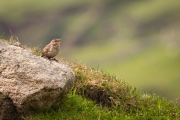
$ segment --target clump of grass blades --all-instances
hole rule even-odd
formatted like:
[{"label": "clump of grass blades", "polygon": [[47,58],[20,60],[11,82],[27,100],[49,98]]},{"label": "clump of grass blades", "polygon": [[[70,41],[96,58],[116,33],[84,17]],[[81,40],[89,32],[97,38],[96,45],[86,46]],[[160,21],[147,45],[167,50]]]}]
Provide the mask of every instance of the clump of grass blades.
[{"label": "clump of grass blades", "polygon": [[90,99],[94,101],[102,107],[108,107],[110,111],[110,109],[119,111],[128,114],[140,116],[144,117],[148,116],[144,114],[150,113],[150,117],[152,114],[153,116],[166,115],[173,118],[177,118],[180,117],[180,113],[179,112],[180,108],[178,104],[177,107],[174,103],[163,98],[154,95],[146,94],[142,94],[135,88],[130,86],[120,79],[114,76],[112,76],[106,72],[89,68],[86,66],[81,64],[75,63],[70,62],[63,59],[60,60],[64,62],[65,62],[71,66],[74,70],[76,76],[75,89],[76,93],[86,98]]},{"label": "clump of grass blades", "polygon": [[41,51],[39,47],[32,47],[32,48],[25,45],[22,45],[19,41],[17,36],[14,36],[11,32],[11,36],[9,40],[5,40],[2,36],[2,38],[0,37],[1,40],[12,45],[18,46],[22,48],[26,49],[32,52],[32,54],[39,56],[41,55]]},{"label": "clump of grass blades", "polygon": [[74,70],[76,76],[75,87],[77,94],[78,94],[94,101],[100,105],[100,106],[105,107],[119,106],[123,108],[127,111],[132,107],[137,107],[139,102],[138,99],[140,96],[139,92],[134,88],[127,84],[125,82],[118,78],[110,75],[106,72],[89,68],[87,66],[76,63],[69,63],[68,61],[61,59],[63,61],[70,65]]}]

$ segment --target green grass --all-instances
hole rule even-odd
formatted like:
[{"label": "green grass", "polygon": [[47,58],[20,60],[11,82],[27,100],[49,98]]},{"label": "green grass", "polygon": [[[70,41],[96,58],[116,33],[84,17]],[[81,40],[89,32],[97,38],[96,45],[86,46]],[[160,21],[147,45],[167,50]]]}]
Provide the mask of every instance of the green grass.
[{"label": "green grass", "polygon": [[87,120],[100,119],[104,120],[105,119],[109,120],[110,119],[118,120],[121,119],[138,119],[136,120],[142,119],[146,119],[144,120],[151,119],[163,119],[161,118],[168,119],[177,119],[180,117],[179,112],[180,109],[179,106],[175,106],[174,104],[156,96],[152,96],[147,100],[143,102],[146,102],[147,106],[140,105],[140,109],[139,110],[133,109],[131,109],[130,113],[125,111],[120,108],[113,108],[109,109],[107,108],[101,109],[95,104],[91,101],[85,99],[78,95],[69,94],[62,104],[55,109],[52,109],[45,112],[40,111],[26,118],[28,119],[35,120],[40,120],[38,119],[45,120],[63,119],[74,120],[78,120],[78,119],[82,120],[87,119]]},{"label": "green grass", "polygon": [[[63,99],[60,105],[44,110],[41,109],[32,111],[30,112],[32,113],[24,117],[25,120],[62,120],[66,119],[71,120],[92,120],[96,119],[101,120],[127,120],[131,119],[136,120],[142,119],[140,120],[168,119],[180,119],[180,105],[167,100],[167,99],[151,94],[143,94],[138,90],[134,87],[131,86],[125,82],[120,78],[113,76],[108,73],[98,69],[93,69],[81,64],[68,61],[61,58],[59,60],[66,63],[74,70],[76,79],[73,90],[68,94],[68,96]],[[28,47],[23,48],[31,50],[34,55],[40,55],[40,51],[37,49],[32,49]],[[5,42],[9,42],[12,44],[16,41],[12,39]]]},{"label": "green grass", "polygon": [[[122,77],[129,83],[141,89],[148,87],[150,82],[158,86],[162,86],[162,88],[169,91],[165,93],[170,93],[171,99],[173,99],[179,95],[179,89],[178,84],[174,85],[178,81],[180,77],[178,72],[180,67],[179,61],[179,57],[171,58],[167,57],[170,55],[165,55],[162,48],[154,48],[154,46],[148,49],[143,49],[143,45],[137,45],[136,40],[140,43],[143,41],[151,42],[154,38],[152,37],[154,33],[149,33],[142,38],[136,36],[136,33],[142,32],[151,29],[157,34],[158,39],[153,40],[156,41],[162,41],[163,44],[165,39],[171,40],[175,34],[178,38],[179,29],[178,14],[180,2],[176,0],[168,1],[170,0],[162,1],[143,1],[131,2],[124,4],[124,2],[96,1],[84,1],[80,0],[72,1],[48,1],[44,2],[32,0],[26,1],[21,0],[11,1],[2,0],[0,6],[0,15],[5,17],[1,17],[2,24],[9,23],[10,26],[15,33],[19,32],[20,39],[23,38],[21,42],[24,43],[37,45],[42,44],[42,48],[53,36],[60,36],[63,40],[60,55],[73,61],[79,61],[95,68],[100,66],[118,77]],[[84,6],[88,9],[83,9],[72,12],[68,12],[69,9],[76,7],[80,8]],[[0,35],[5,36],[9,33],[2,31]],[[77,41],[81,41],[85,44],[76,45]],[[164,24],[163,28],[160,27],[156,28],[160,24]],[[13,30],[16,28],[23,28],[20,30]],[[171,54],[176,53],[171,51]],[[34,32],[34,30],[38,31],[40,32]],[[169,22],[163,22],[164,20]],[[39,17],[43,19],[38,19]],[[151,26],[156,26],[152,28]],[[152,88],[150,87],[145,89]]]},{"label": "green grass", "polygon": [[[80,48],[76,50],[72,53],[74,55],[68,59],[73,60],[75,58],[79,58],[73,61],[80,61],[87,64],[92,67],[96,68],[101,65],[105,70],[118,77],[124,80],[130,84],[142,90],[158,94],[166,97],[171,100],[175,101],[179,96],[179,90],[180,90],[178,86],[180,85],[178,81],[180,78],[179,72],[180,70],[180,51],[177,45],[171,45],[171,42],[162,44],[162,42],[156,43],[152,43],[155,45],[144,45],[144,47],[138,47],[143,46],[136,39],[135,42],[127,41],[114,41],[108,42],[104,45],[102,47],[101,44],[91,45],[87,47]],[[177,100],[180,102],[180,99]]]},{"label": "green grass", "polygon": [[66,98],[62,104],[62,105],[57,107],[56,110],[48,110],[48,111],[44,113],[40,112],[33,115],[27,118],[27,119],[34,120],[53,120],[58,119],[62,120],[66,119],[71,120],[84,120],[103,119],[112,119],[113,117],[110,112],[106,109],[102,110],[96,105],[93,102],[86,99],[83,99],[81,96],[77,95],[69,94],[67,98]]},{"label": "green grass", "polygon": [[138,103],[139,105],[139,110],[131,108],[128,112],[124,110],[120,107],[105,108],[101,109],[98,105],[91,101],[81,97],[81,96],[76,94],[70,93],[64,100],[60,106],[56,106],[56,108],[47,110],[47,111],[37,111],[30,116],[29,116],[24,119],[31,120],[65,120],[63,119],[72,120],[122,120],[130,120],[128,119],[135,120],[152,120],[157,119],[155,120],[166,119],[171,119],[178,120],[180,116],[180,106],[177,106],[172,103],[157,96],[149,95],[144,95],[140,103]]}]

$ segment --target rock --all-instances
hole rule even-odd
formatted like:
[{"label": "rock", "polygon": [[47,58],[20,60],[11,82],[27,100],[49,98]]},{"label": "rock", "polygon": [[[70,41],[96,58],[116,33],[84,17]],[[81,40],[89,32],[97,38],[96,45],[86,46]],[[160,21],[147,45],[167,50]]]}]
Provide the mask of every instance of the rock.
[{"label": "rock", "polygon": [[6,96],[3,96],[1,92],[0,94],[0,120],[21,120],[22,119],[20,115],[18,113],[15,106],[14,105],[11,99]]},{"label": "rock", "polygon": [[4,95],[8,95],[12,100],[14,104],[17,108],[18,112],[26,112],[30,110],[32,108],[36,109],[37,108],[47,109],[54,105],[58,104],[63,97],[72,89],[74,83],[75,77],[73,70],[66,64],[61,62],[58,62],[46,59],[39,56],[35,56],[29,51],[20,47],[19,47],[12,45],[7,44],[0,40],[0,90]]}]

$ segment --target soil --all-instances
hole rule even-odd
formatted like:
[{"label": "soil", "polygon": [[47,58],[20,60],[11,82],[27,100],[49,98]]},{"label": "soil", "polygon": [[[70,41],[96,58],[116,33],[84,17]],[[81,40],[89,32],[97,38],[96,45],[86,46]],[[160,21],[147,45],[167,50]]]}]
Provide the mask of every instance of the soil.
[{"label": "soil", "polygon": [[9,97],[1,95],[3,94],[1,92],[0,94],[0,120],[22,120],[20,115],[18,113],[15,106],[14,105],[12,101]]},{"label": "soil", "polygon": [[[110,107],[116,104],[115,103],[115,102],[110,99],[110,92],[108,90],[104,90],[104,89],[98,86],[94,85],[87,85],[85,90],[77,90],[77,92],[81,95],[86,96],[84,97],[94,101],[98,104],[103,107]],[[79,92],[82,91],[83,91],[83,94]]]}]

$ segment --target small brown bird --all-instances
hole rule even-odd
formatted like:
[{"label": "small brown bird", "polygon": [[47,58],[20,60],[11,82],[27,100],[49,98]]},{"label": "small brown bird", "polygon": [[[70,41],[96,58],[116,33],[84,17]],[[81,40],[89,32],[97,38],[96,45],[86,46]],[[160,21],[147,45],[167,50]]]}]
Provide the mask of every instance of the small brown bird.
[{"label": "small brown bird", "polygon": [[40,57],[44,57],[44,56],[48,58],[49,59],[53,58],[54,57],[59,53],[60,47],[60,41],[61,39],[54,38],[48,45],[46,45],[42,51],[42,56]]}]

